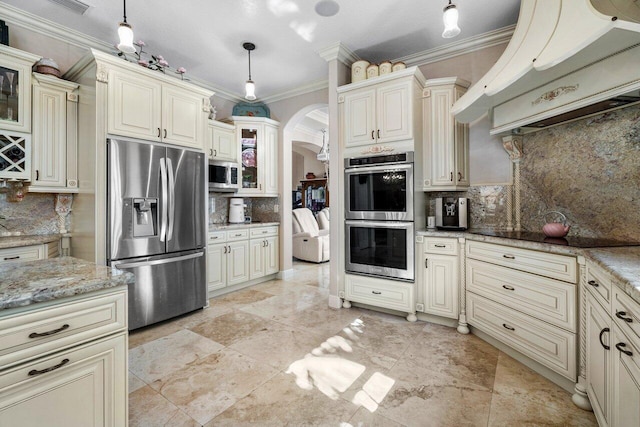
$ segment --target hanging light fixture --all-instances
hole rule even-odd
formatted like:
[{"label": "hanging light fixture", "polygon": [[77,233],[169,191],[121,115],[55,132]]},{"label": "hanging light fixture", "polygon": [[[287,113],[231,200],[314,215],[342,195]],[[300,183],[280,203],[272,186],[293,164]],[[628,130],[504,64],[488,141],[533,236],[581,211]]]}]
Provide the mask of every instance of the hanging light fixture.
[{"label": "hanging light fixture", "polygon": [[135,53],[136,49],[133,44],[133,33],[131,25],[127,24],[126,13],[126,0],[123,0],[123,16],[124,20],[119,24],[118,31],[119,39],[120,41],[116,48],[125,53]]},{"label": "hanging light fixture", "polygon": [[455,4],[451,4],[451,0],[449,0],[449,4],[443,9],[443,14],[444,30],[442,34],[442,38],[451,38],[457,36],[461,31],[458,25],[458,11]]},{"label": "hanging light fixture", "polygon": [[248,53],[249,77],[245,85],[245,99],[252,101],[256,99],[255,92],[255,84],[251,78],[251,64],[250,55],[251,51],[255,50],[256,46],[250,42],[243,43],[243,47]]}]

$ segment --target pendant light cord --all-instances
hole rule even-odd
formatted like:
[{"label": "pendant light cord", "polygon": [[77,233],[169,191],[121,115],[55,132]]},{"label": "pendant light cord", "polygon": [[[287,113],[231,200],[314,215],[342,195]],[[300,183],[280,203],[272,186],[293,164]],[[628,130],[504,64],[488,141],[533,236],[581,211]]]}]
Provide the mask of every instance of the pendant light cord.
[{"label": "pendant light cord", "polygon": [[251,80],[251,61],[250,56],[251,50],[248,50],[248,57],[249,73],[249,80]]},{"label": "pendant light cord", "polygon": [[123,0],[123,11],[124,23],[127,23],[126,14],[126,0]]}]

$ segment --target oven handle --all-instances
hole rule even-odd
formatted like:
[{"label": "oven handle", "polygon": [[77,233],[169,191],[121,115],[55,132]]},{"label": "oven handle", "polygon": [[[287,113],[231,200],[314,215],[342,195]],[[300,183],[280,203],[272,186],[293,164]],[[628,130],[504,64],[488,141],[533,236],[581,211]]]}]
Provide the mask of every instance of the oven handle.
[{"label": "oven handle", "polygon": [[411,170],[413,167],[413,163],[404,163],[402,164],[385,165],[373,166],[364,166],[345,168],[345,174],[355,174],[353,173],[363,174],[371,172],[396,172],[399,170]]},{"label": "oven handle", "polygon": [[359,220],[346,220],[345,224],[349,226],[356,226],[378,228],[386,228],[409,229],[413,229],[414,225],[414,221],[381,221]]}]

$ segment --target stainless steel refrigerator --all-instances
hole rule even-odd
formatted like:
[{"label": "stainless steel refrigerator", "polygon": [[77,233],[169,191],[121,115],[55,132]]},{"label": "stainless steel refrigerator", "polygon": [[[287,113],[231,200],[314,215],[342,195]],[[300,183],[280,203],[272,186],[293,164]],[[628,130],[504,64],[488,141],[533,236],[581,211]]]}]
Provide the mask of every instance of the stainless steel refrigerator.
[{"label": "stainless steel refrigerator", "polygon": [[205,243],[206,239],[206,193],[205,158],[203,153],[162,144],[119,138],[107,139],[108,163],[108,213],[108,264],[135,274],[135,283],[129,287],[128,307],[130,331],[135,329],[183,314],[206,306],[207,300]]}]

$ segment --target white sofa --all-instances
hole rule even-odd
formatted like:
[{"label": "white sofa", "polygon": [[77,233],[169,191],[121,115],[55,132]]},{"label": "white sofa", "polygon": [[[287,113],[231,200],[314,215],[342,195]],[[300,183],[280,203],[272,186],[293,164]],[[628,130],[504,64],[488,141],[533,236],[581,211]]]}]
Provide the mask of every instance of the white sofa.
[{"label": "white sofa", "polygon": [[330,228],[330,212],[328,206],[320,211],[319,211],[317,215],[317,219],[318,225],[320,230],[329,230]]},{"label": "white sofa", "polygon": [[329,261],[329,230],[320,230],[317,222],[312,212],[307,208],[299,208],[293,210],[293,243],[292,248],[293,256],[301,260],[319,263]]}]

